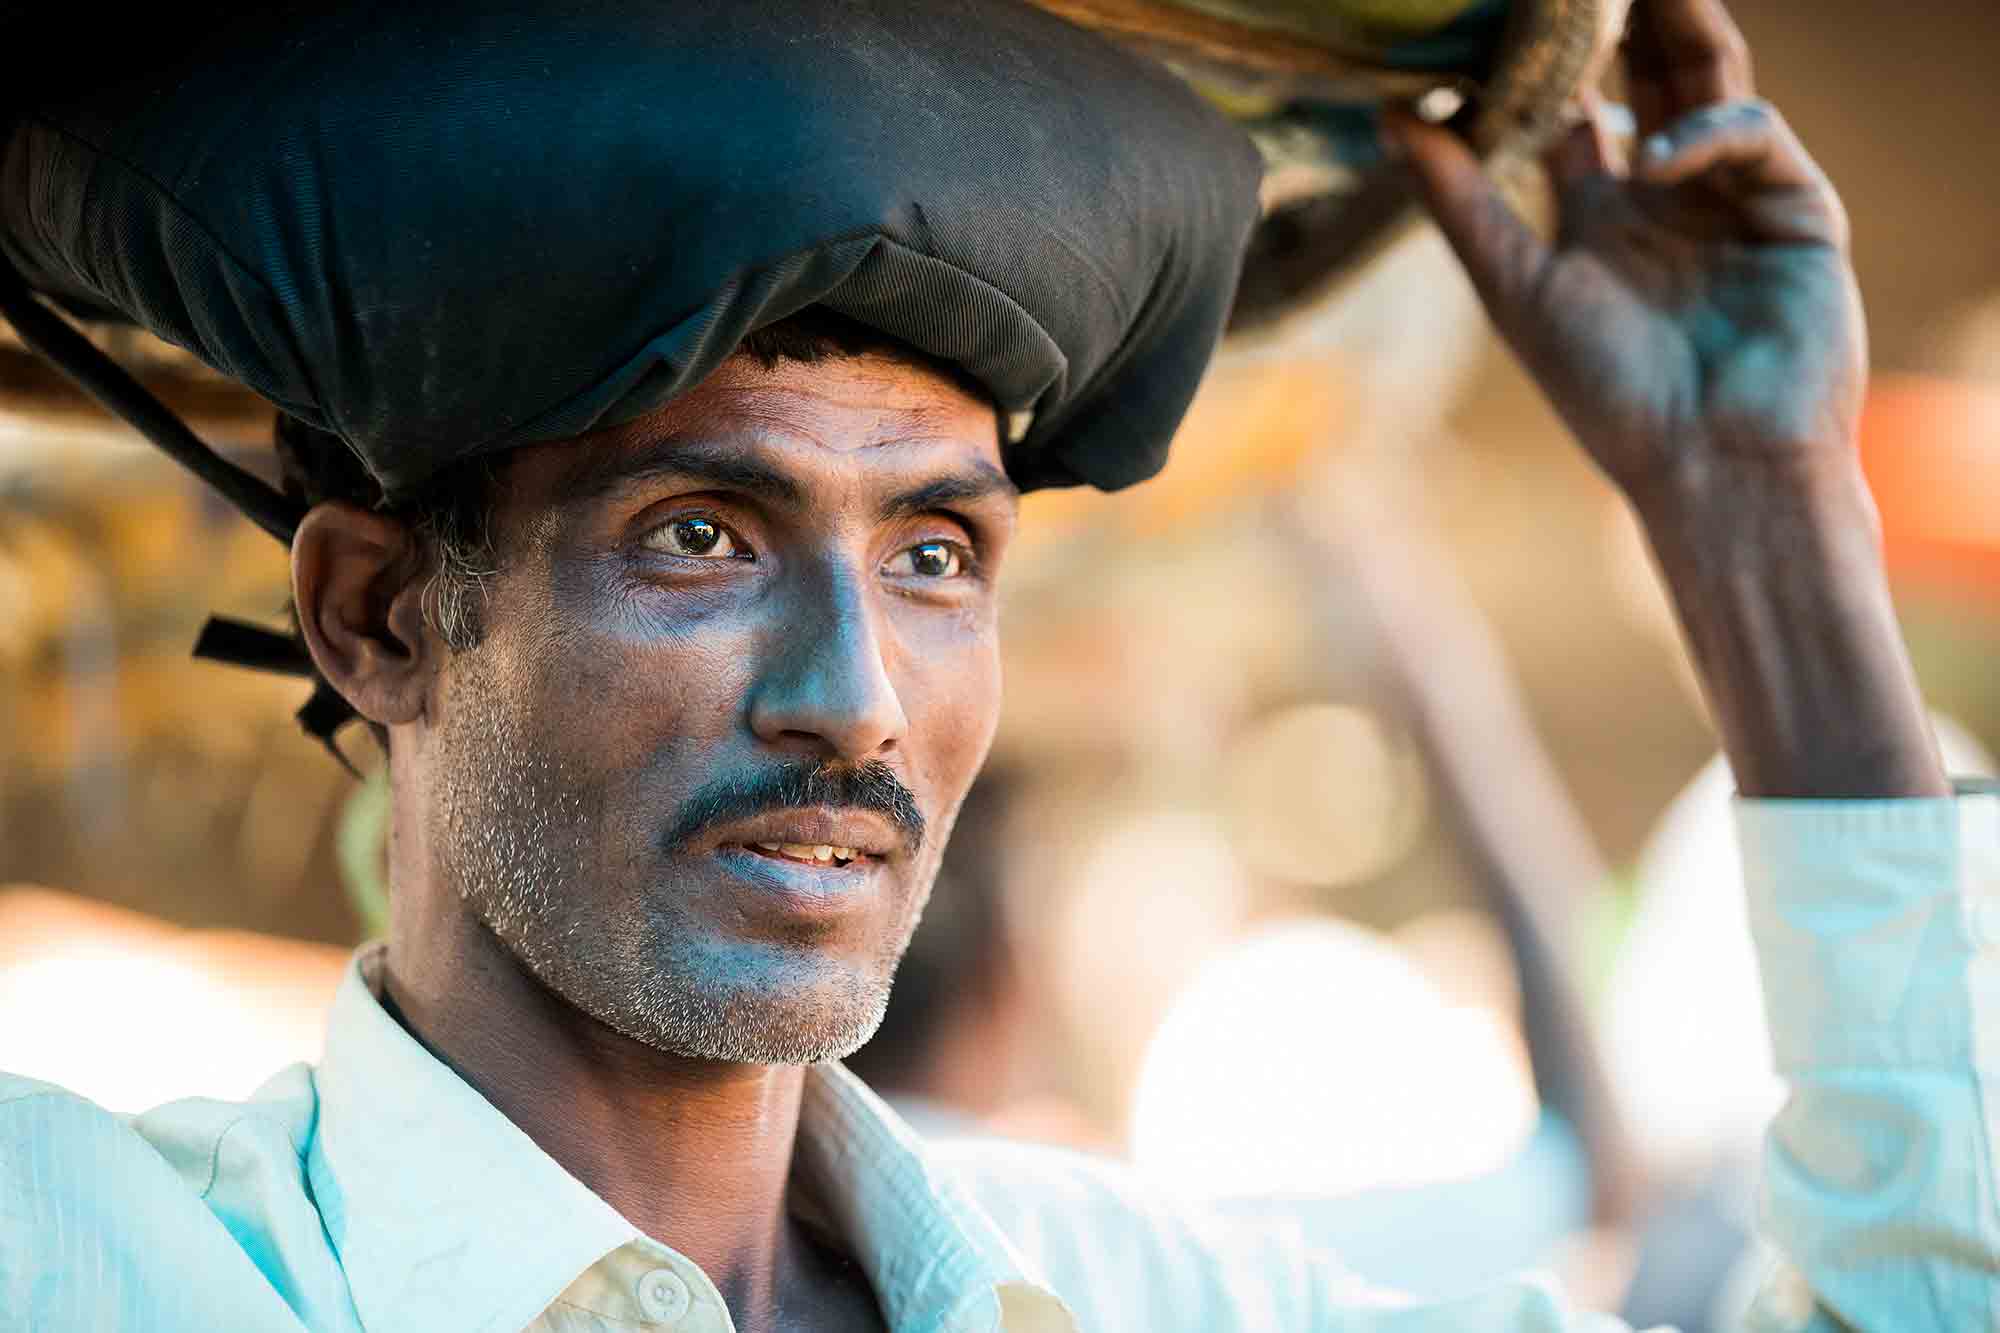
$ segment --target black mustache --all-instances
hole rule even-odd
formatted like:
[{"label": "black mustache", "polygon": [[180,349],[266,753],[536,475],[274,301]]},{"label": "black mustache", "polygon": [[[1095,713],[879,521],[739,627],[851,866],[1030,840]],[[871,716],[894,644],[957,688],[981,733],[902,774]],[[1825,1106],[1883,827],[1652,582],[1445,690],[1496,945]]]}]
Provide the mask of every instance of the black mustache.
[{"label": "black mustache", "polygon": [[670,850],[687,849],[713,827],[768,813],[807,808],[861,809],[883,816],[902,833],[906,854],[914,855],[923,844],[927,823],[914,795],[888,766],[875,760],[853,765],[790,764],[710,782],[683,802],[664,841]]}]

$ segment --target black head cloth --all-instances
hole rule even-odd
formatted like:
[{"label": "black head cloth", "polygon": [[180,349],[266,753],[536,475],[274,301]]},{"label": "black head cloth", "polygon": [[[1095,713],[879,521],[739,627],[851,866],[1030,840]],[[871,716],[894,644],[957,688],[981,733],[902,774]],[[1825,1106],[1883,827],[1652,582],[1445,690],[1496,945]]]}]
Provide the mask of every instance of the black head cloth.
[{"label": "black head cloth", "polygon": [[375,3],[259,6],[126,74],[35,98],[9,135],[0,183],[0,247],[32,286],[77,310],[130,318],[349,445],[393,497],[463,458],[627,422],[701,380],[754,328],[817,304],[960,366],[989,390],[1013,427],[1006,464],[1022,487],[1088,483],[1114,489],[1155,473],[1223,327],[1256,208],[1260,165],[1246,138],[1159,66],[1016,0],[379,0]]}]

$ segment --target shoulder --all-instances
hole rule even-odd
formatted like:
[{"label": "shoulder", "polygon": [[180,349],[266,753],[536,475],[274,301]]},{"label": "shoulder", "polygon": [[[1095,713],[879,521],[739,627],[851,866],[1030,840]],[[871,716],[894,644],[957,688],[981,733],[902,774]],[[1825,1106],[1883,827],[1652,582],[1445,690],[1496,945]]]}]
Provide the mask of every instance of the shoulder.
[{"label": "shoulder", "polygon": [[316,1105],[309,1068],[298,1064],[273,1077],[251,1100],[241,1103],[199,1098],[172,1102],[136,1115],[114,1112],[57,1085],[0,1071],[0,1181],[6,1181],[14,1170],[31,1162],[60,1169],[106,1169],[105,1154],[129,1167],[136,1162],[157,1162],[173,1179],[175,1189],[201,1197],[214,1190],[231,1159],[246,1155],[297,1164],[313,1126]]},{"label": "shoulder", "polygon": [[[39,1310],[49,1326],[126,1326],[115,1311],[160,1310],[163,1329],[182,1326],[164,1315],[200,1289],[230,1308],[245,1298],[247,1318],[272,1294],[245,1245],[270,1229],[271,1220],[310,1205],[299,1157],[312,1125],[310,1074],[302,1065],[276,1077],[251,1102],[181,1101],[135,1116],[115,1113],[63,1087],[0,1073],[0,1308]],[[281,1326],[253,1320],[242,1327]]]},{"label": "shoulder", "polygon": [[1144,1326],[1220,1330],[1311,1327],[1330,1306],[1370,1302],[1367,1287],[1332,1258],[1309,1247],[1295,1225],[1226,1219],[1109,1159],[1052,1147],[984,1139],[957,1139],[927,1143],[927,1157],[964,1187],[1024,1258],[1073,1309],[1085,1327],[1118,1326],[1139,1309],[1156,1316]]}]

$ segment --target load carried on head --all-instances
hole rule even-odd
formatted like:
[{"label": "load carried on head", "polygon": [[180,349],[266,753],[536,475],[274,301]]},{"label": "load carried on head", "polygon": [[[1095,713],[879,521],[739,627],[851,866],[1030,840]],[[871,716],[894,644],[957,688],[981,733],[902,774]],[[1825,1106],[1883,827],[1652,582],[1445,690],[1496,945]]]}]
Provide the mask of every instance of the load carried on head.
[{"label": "load carried on head", "polygon": [[[300,505],[219,459],[29,294],[29,288],[84,316],[133,321],[260,393],[292,420],[346,447],[391,501],[466,459],[631,421],[702,379],[759,326],[820,306],[958,367],[988,391],[1003,419],[1007,468],[1019,486],[1125,486],[1154,474],[1230,315],[1251,323],[1312,294],[1402,213],[1406,187],[1380,157],[1371,126],[1381,98],[1438,92],[1460,102],[1468,134],[1499,149],[1535,141],[1579,83],[1624,0],[1355,0],[1254,4],[1141,0],[772,0],[756,3],[308,4],[198,7],[11,95],[0,157],[0,305],[22,336],[282,538]],[[238,635],[217,651],[278,666],[287,655]],[[26,37],[33,14],[3,30]]]}]

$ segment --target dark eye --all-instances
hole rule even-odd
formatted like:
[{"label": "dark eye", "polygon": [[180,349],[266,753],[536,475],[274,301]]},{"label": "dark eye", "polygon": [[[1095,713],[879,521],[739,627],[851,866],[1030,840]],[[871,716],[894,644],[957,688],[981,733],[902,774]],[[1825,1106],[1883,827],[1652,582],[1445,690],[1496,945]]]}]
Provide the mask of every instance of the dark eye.
[{"label": "dark eye", "polygon": [[893,574],[932,579],[954,578],[963,574],[965,569],[964,553],[955,543],[934,541],[921,543],[899,552],[887,562],[884,569]]},{"label": "dark eye", "polygon": [[691,558],[730,558],[739,554],[735,541],[727,529],[713,520],[702,516],[685,516],[670,521],[649,533],[645,540],[647,545],[670,554]]}]

